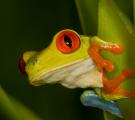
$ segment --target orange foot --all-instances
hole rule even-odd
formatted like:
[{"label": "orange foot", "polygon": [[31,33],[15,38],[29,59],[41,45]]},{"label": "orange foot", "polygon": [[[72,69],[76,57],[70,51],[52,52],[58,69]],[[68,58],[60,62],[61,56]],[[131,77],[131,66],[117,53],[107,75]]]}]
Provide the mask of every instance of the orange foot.
[{"label": "orange foot", "polygon": [[109,72],[112,72],[114,70],[114,66],[112,62],[109,60],[104,59],[101,55],[100,57],[100,51],[105,50],[109,51],[116,54],[119,54],[123,52],[123,50],[119,45],[115,44],[108,44],[106,45],[91,45],[91,47],[89,49],[89,54],[93,59],[97,65],[98,70],[101,72],[102,72],[103,76],[103,81],[104,87],[103,89],[105,93],[110,94],[115,94],[123,96],[126,96],[131,98],[135,98],[135,92],[131,92],[123,89],[121,87],[120,89],[120,84],[124,81],[134,76],[133,71],[129,69],[124,69],[120,75],[119,75],[115,78],[111,80],[109,80],[106,76],[103,71],[103,69],[105,69]]}]

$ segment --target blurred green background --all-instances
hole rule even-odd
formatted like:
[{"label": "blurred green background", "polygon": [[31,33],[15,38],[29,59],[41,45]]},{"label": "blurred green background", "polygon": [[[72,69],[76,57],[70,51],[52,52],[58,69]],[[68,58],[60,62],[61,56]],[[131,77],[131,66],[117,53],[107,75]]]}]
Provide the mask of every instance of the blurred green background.
[{"label": "blurred green background", "polygon": [[[1,6],[1,40],[0,49],[1,53],[0,60],[0,84],[5,91],[9,95],[13,97],[32,111],[45,120],[91,120],[101,120],[103,119],[101,111],[97,109],[93,108],[84,107],[80,102],[80,95],[83,90],[79,89],[75,89],[71,90],[65,88],[60,85],[48,85],[37,87],[31,86],[28,81],[26,77],[21,74],[18,69],[18,60],[21,55],[24,51],[31,50],[40,50],[46,47],[51,41],[54,34],[60,30],[67,28],[73,29],[82,34],[83,33],[81,28],[79,19],[74,0],[39,0],[41,1],[35,0],[5,0]],[[132,3],[132,0],[126,1],[128,0],[117,0],[117,2],[121,9],[127,14],[129,18],[133,21]],[[94,19],[91,19],[90,24],[91,22],[91,29],[90,34],[92,35],[96,34],[97,30],[96,15],[98,14],[93,14]],[[0,108],[0,120],[4,120],[9,119]],[[123,1],[124,4],[119,4]]]}]

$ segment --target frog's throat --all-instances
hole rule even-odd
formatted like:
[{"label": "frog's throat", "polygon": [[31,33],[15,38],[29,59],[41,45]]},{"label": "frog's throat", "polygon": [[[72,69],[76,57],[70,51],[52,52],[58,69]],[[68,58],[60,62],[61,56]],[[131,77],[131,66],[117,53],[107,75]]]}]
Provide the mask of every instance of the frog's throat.
[{"label": "frog's throat", "polygon": [[31,80],[31,84],[36,85],[40,85],[48,83],[48,84],[59,83],[68,88],[84,88],[93,87],[91,88],[99,87],[99,88],[103,87],[102,76],[103,75],[99,72],[98,71],[94,62],[90,58],[86,58],[74,63],[72,63],[64,66],[57,69],[51,70],[45,73],[43,73],[35,77]]}]

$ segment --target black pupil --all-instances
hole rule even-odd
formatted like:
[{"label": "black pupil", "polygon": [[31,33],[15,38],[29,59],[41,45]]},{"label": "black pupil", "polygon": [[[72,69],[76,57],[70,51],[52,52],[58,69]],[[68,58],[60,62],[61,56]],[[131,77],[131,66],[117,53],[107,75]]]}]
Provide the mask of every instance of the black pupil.
[{"label": "black pupil", "polygon": [[71,48],[72,46],[72,40],[70,38],[70,36],[69,38],[66,34],[64,37],[64,41],[67,46]]}]

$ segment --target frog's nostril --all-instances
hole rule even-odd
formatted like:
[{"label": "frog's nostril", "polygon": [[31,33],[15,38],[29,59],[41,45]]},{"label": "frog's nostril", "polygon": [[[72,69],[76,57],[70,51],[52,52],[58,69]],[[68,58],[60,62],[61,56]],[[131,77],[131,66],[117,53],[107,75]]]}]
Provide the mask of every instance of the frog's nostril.
[{"label": "frog's nostril", "polygon": [[25,70],[26,63],[25,62],[23,58],[24,57],[20,57],[18,65],[19,69],[22,74],[27,75],[26,71]]}]

